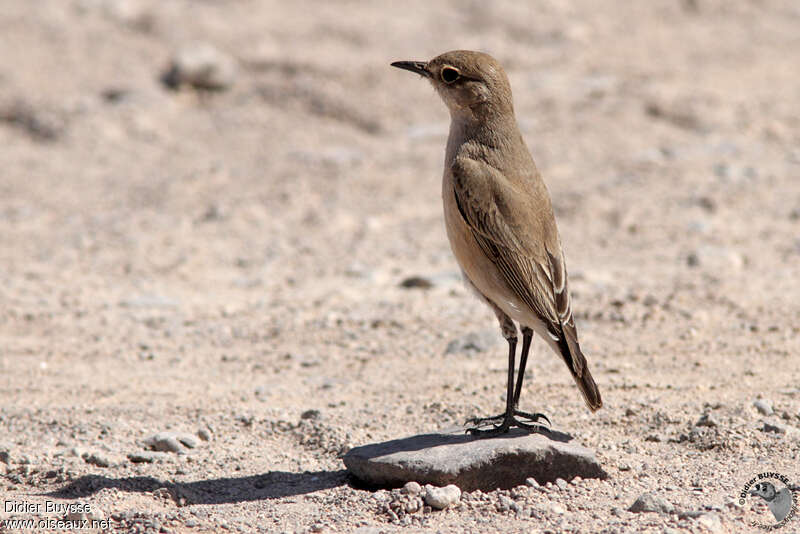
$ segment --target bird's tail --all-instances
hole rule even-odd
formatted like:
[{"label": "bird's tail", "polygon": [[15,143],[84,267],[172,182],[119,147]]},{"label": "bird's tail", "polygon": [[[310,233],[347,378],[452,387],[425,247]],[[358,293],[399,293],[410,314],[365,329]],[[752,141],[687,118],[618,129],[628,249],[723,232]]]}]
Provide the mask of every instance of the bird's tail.
[{"label": "bird's tail", "polygon": [[580,376],[573,374],[573,376],[580,390],[589,409],[594,412],[601,408],[603,404],[601,396],[598,388],[587,366],[584,366],[582,375]]},{"label": "bird's tail", "polygon": [[562,336],[559,344],[560,351],[589,409],[593,412],[601,408],[603,404],[599,390],[589,370],[587,361],[581,350],[577,340],[577,336],[574,331],[574,326],[570,325],[573,327],[565,330],[565,336]]}]

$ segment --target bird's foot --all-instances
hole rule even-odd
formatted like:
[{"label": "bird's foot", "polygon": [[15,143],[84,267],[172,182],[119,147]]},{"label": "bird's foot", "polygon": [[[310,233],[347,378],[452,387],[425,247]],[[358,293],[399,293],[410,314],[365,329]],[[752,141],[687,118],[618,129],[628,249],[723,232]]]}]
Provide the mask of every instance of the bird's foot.
[{"label": "bird's foot", "polygon": [[[493,436],[505,433],[511,428],[516,427],[534,431],[550,432],[551,422],[547,416],[541,413],[529,413],[515,410],[512,412],[490,417],[469,419],[466,424],[471,426],[466,429],[466,432],[472,435],[485,436]],[[493,426],[487,430],[482,428],[488,426]],[[547,426],[539,422],[541,421],[547,422]]]}]

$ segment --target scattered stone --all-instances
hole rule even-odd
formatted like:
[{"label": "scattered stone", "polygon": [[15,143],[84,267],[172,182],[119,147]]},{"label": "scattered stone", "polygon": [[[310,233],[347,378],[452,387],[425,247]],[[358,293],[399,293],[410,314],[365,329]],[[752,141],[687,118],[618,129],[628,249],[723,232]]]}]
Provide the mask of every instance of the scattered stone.
[{"label": "scattered stone", "polygon": [[210,431],[204,428],[200,428],[197,432],[198,437],[203,441],[210,441],[212,436],[211,435]]},{"label": "scattered stone", "polygon": [[208,43],[199,42],[189,44],[180,49],[174,56],[169,68],[162,77],[163,83],[173,89],[186,85],[201,89],[214,90],[221,90],[228,89],[235,80],[237,68],[235,60]]},{"label": "scattered stone", "polygon": [[717,420],[712,415],[708,413],[703,413],[694,426],[707,427],[717,427],[719,424]]},{"label": "scattered stone", "polygon": [[561,515],[565,514],[567,511],[565,507],[561,504],[557,502],[552,502],[550,505],[550,512],[554,514]]},{"label": "scattered stone", "polygon": [[170,458],[169,454],[165,452],[149,451],[141,451],[128,454],[127,456],[130,461],[134,463],[159,463]]},{"label": "scattered stone", "polygon": [[157,435],[152,437],[145,441],[146,445],[155,451],[179,453],[185,452],[185,448],[174,436],[157,434]]},{"label": "scattered stone", "polygon": [[535,488],[539,488],[541,487],[534,477],[530,477],[525,480],[525,484],[530,487]]},{"label": "scattered stone", "polygon": [[432,288],[434,284],[428,279],[420,276],[412,276],[403,280],[399,285],[402,288],[409,289],[414,288],[427,289]]},{"label": "scattered stone", "polygon": [[753,406],[755,407],[757,411],[763,415],[768,416],[773,415],[774,412],[773,407],[770,401],[763,399],[758,399],[753,402]]},{"label": "scattered stone", "polygon": [[193,435],[189,433],[177,432],[160,432],[144,440],[144,444],[152,450],[164,452],[171,452],[181,454],[185,454],[187,448],[191,449],[197,447],[199,443],[197,438]]},{"label": "scattered stone", "polygon": [[706,211],[710,213],[716,212],[717,208],[717,202],[713,198],[706,196],[701,196],[696,199],[699,206]]},{"label": "scattered stone", "polygon": [[652,512],[659,513],[665,513],[669,514],[674,512],[674,506],[665,500],[651,493],[642,493],[628,509],[628,511],[636,513],[648,513]]},{"label": "scattered stone", "polygon": [[557,478],[555,482],[556,485],[560,490],[565,491],[568,487],[568,483],[562,478]]},{"label": "scattered stone", "polygon": [[391,495],[385,490],[379,490],[372,494],[372,498],[376,501],[379,502],[386,502],[390,500],[391,500]]},{"label": "scattered stone", "polygon": [[319,419],[321,415],[321,411],[314,409],[310,409],[303,412],[300,417],[304,420],[313,419]]},{"label": "scattered stone", "polygon": [[82,456],[85,462],[94,465],[98,467],[106,468],[110,467],[116,463],[110,457],[105,454],[101,452],[94,452],[90,453],[84,453]]},{"label": "scattered stone", "polygon": [[403,486],[403,492],[410,495],[417,495],[422,492],[422,488],[420,484],[414,481],[410,481]]},{"label": "scattered stone", "polygon": [[500,337],[498,332],[494,330],[484,330],[479,332],[471,332],[463,336],[454,339],[449,342],[445,350],[444,354],[482,353],[487,351],[496,346]]},{"label": "scattered stone", "polygon": [[784,435],[794,435],[800,433],[800,430],[794,427],[782,423],[774,422],[776,423],[767,422],[763,423],[762,431],[770,433],[774,433]]},{"label": "scattered stone", "polygon": [[399,487],[409,481],[440,486],[456,484],[462,491],[508,489],[524,484],[529,477],[541,481],[554,481],[559,478],[571,479],[578,475],[584,478],[607,478],[607,474],[598,463],[593,451],[572,442],[571,436],[555,430],[546,435],[512,429],[508,434],[493,438],[481,438],[465,435],[461,427],[442,433],[418,435],[407,438],[353,448],[342,458],[350,473],[364,482],[374,485]]},{"label": "scattered stone", "polygon": [[687,510],[685,511],[681,511],[677,514],[680,519],[697,519],[706,512],[699,510]]},{"label": "scattered stone", "polygon": [[6,448],[7,447],[0,446],[0,462],[2,462],[6,464],[11,464],[12,462],[12,458],[10,449]]},{"label": "scattered stone", "polygon": [[444,487],[438,487],[430,485],[426,485],[426,491],[424,499],[426,504],[427,504],[433,508],[441,510],[450,507],[459,501],[461,497],[461,489],[455,485],[451,484]]}]

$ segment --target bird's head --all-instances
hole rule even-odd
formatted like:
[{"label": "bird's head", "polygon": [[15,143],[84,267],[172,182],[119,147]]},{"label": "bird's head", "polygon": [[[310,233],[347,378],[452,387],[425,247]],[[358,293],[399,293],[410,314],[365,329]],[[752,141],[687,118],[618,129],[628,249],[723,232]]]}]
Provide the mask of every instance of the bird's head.
[{"label": "bird's head", "polygon": [[773,484],[769,482],[760,482],[752,487],[749,493],[752,495],[756,495],[762,497],[766,501],[772,501],[775,497],[776,493],[775,488]]},{"label": "bird's head", "polygon": [[420,74],[431,82],[454,117],[472,118],[476,117],[485,118],[494,114],[513,114],[513,106],[510,85],[504,70],[494,58],[485,53],[461,50],[457,50],[444,53],[428,61],[393,61],[392,66]]}]

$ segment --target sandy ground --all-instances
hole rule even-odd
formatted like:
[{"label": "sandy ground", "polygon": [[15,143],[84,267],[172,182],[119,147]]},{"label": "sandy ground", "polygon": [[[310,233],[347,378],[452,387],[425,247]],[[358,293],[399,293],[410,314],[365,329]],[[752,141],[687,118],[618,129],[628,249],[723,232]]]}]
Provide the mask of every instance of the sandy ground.
[{"label": "sandy ground", "polygon": [[[800,110],[800,9],[794,0],[606,2],[419,2],[415,3],[96,0],[4,0],[0,8],[0,492],[5,502],[86,504],[119,532],[746,532],[748,521],[771,519],[764,504],[735,505],[741,487],[758,472],[773,471],[798,479],[800,408]],[[595,450],[611,476],[607,481],[578,481],[564,490],[525,489],[466,495],[456,508],[392,518],[384,509],[391,493],[354,487],[339,456],[353,445],[429,432],[502,409],[506,350],[492,314],[462,285],[442,227],[440,177],[449,116],[428,84],[387,64],[397,59],[427,59],[454,47],[489,51],[507,67],[523,132],[550,188],[566,253],[581,339],[607,406],[590,415],[560,360],[537,340],[522,401]],[[169,90],[159,81],[176,49],[195,41],[209,42],[236,60],[238,72],[226,91]],[[143,439],[164,430],[204,434],[188,455],[168,453],[156,463],[132,463],[126,455],[146,450]],[[645,491],[673,503],[677,512],[634,514],[626,510]],[[449,343],[473,333],[483,340],[478,350],[445,353]],[[431,281],[429,289],[399,287],[411,275]],[[3,512],[0,517],[60,518],[60,514]],[[775,412],[765,416],[752,405],[761,397]],[[695,426],[705,413],[713,426]],[[797,520],[782,531],[800,531]]]}]

